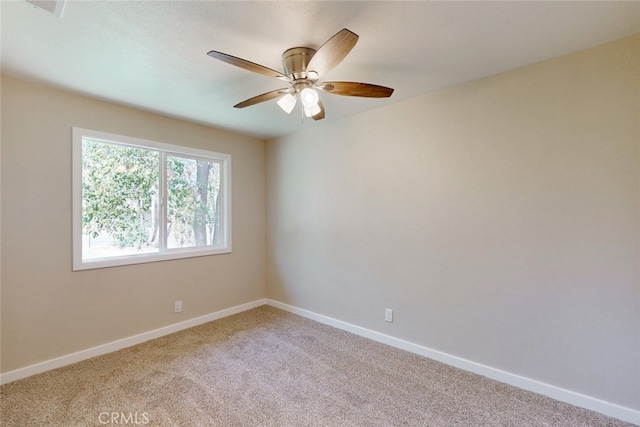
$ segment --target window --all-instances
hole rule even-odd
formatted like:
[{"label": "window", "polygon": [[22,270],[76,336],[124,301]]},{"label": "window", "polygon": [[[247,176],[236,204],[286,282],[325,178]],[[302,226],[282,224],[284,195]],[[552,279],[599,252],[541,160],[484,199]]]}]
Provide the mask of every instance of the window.
[{"label": "window", "polygon": [[230,219],[230,182],[231,160],[230,155],[77,128],[73,128],[73,270],[79,270],[158,261],[231,252]]}]

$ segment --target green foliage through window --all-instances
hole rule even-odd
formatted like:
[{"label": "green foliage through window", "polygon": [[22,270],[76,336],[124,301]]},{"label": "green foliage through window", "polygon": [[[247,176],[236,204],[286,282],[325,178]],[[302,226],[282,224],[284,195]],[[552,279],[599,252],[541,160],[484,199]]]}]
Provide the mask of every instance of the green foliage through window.
[{"label": "green foliage through window", "polygon": [[149,239],[152,223],[154,202],[159,196],[158,180],[159,174],[159,153],[155,151],[89,140],[83,140],[83,233],[96,239],[103,233],[108,234],[119,248],[134,247],[141,249],[143,245],[152,245],[153,241]]}]

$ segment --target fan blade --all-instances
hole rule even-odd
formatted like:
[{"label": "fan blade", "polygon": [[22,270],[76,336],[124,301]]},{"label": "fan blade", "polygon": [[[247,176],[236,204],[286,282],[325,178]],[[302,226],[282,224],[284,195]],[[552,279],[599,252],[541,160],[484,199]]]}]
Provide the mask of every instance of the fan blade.
[{"label": "fan blade", "polygon": [[323,103],[319,100],[318,101],[318,105],[320,108],[320,112],[313,116],[312,117],[315,121],[320,120],[325,118],[325,111]]},{"label": "fan blade", "polygon": [[329,93],[346,96],[381,98],[390,97],[395,89],[382,86],[365,83],[355,82],[326,82],[315,87]]},{"label": "fan blade", "polygon": [[240,67],[244,69],[271,77],[275,77],[285,81],[290,82],[289,78],[283,74],[267,67],[224,53],[212,50],[206,54],[224,62]]},{"label": "fan blade", "polygon": [[265,93],[256,96],[239,103],[234,106],[234,108],[244,108],[250,106],[273,99],[291,91],[291,88],[282,88]]},{"label": "fan blade", "polygon": [[337,33],[322,45],[317,51],[311,59],[307,67],[307,71],[312,71],[316,72],[318,76],[322,76],[340,63],[352,49],[358,41],[359,36],[345,28]]}]

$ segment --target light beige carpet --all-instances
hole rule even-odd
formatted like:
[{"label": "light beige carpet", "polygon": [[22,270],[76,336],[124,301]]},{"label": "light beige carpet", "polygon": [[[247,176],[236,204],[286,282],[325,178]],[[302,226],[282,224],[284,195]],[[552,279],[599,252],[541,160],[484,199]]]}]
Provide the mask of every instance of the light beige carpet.
[{"label": "light beige carpet", "polygon": [[157,426],[621,426],[629,424],[506,385],[267,306],[249,311],[106,355],[2,386],[1,391],[2,426],[94,426],[123,424]]}]

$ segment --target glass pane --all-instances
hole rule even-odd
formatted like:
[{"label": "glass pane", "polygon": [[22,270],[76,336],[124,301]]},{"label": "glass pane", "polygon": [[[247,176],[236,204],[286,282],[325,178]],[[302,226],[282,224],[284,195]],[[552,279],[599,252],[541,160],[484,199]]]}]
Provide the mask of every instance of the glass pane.
[{"label": "glass pane", "polygon": [[87,139],[83,139],[82,149],[83,165],[82,185],[83,199],[82,223],[83,227],[83,259],[101,258],[146,253],[158,252],[159,208],[159,191],[158,187],[159,153],[151,150]]},{"label": "glass pane", "polygon": [[203,159],[197,159],[168,155],[167,160],[167,248],[173,248],[218,245],[221,239],[220,232],[220,163]]}]

